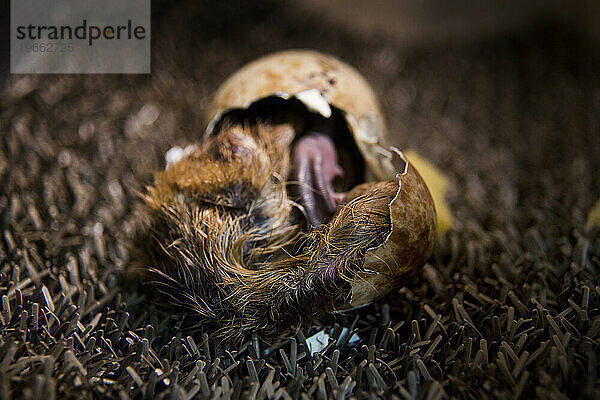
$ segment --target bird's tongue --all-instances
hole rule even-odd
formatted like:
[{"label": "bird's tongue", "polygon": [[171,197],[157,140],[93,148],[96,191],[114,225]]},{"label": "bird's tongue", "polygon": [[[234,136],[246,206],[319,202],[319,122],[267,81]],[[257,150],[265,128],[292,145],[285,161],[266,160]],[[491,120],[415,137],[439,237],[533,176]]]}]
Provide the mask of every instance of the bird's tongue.
[{"label": "bird's tongue", "polygon": [[345,195],[334,191],[332,183],[334,179],[342,175],[343,171],[338,163],[336,150],[333,141],[326,135],[311,132],[299,139],[295,145],[292,154],[293,166],[291,179],[294,183],[291,187],[292,196],[303,206],[310,225],[318,227],[329,220]]}]

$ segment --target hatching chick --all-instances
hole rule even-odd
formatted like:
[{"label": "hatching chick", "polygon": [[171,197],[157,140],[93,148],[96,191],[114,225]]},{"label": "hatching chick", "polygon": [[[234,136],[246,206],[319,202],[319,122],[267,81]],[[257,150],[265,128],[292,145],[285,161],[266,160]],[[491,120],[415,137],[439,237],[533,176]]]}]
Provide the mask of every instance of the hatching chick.
[{"label": "hatching chick", "polygon": [[[319,314],[342,308],[349,303],[351,280],[363,267],[366,251],[382,244],[391,233],[390,205],[398,193],[398,182],[381,182],[369,192],[346,200],[332,189],[331,181],[342,172],[337,163],[335,150],[325,136],[312,134],[301,137],[291,150],[295,132],[289,124],[273,125],[258,123],[254,125],[233,125],[224,127],[216,134],[189,148],[181,159],[155,175],[155,182],[144,196],[147,218],[145,226],[134,240],[144,257],[138,260],[144,278],[173,305],[189,310],[204,323],[215,326],[217,335],[239,338],[250,329],[272,337],[291,327],[297,327]],[[309,223],[297,212],[298,204],[287,194],[292,192],[302,205]],[[295,190],[288,190],[288,178],[299,183]]]}]

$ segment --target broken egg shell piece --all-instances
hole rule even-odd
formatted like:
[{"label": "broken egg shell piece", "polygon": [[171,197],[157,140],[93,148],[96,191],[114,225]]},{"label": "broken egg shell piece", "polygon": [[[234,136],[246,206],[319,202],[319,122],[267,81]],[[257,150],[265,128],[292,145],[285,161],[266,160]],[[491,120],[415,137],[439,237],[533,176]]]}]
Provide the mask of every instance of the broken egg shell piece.
[{"label": "broken egg shell piece", "polygon": [[168,170],[171,166],[175,164],[185,157],[191,154],[197,149],[197,145],[192,144],[182,148],[179,146],[175,146],[168,150],[165,154],[165,160],[166,164],[165,169]]},{"label": "broken egg shell piece", "polygon": [[331,117],[332,111],[329,103],[325,100],[317,89],[312,89],[304,91],[295,94],[295,97],[299,100],[306,106],[309,111],[318,113],[324,117],[327,118]]},{"label": "broken egg shell piece", "polygon": [[452,226],[453,218],[450,208],[446,199],[449,186],[449,181],[446,175],[433,163],[414,151],[408,150],[403,152],[411,164],[416,167],[427,186],[432,196],[435,206],[437,215],[438,233],[442,234],[449,230]]},{"label": "broken egg shell piece", "polygon": [[591,228],[598,227],[600,227],[600,200],[598,200],[589,211],[587,221],[587,226]]},{"label": "broken egg shell piece", "polygon": [[[371,87],[357,70],[333,56],[310,50],[288,50],[267,55],[245,65],[228,78],[220,87],[215,95],[207,115],[209,123],[207,133],[211,132],[214,125],[226,111],[234,109],[244,109],[262,99],[273,96],[277,96],[287,99],[295,96],[304,102],[303,98],[317,92],[326,103],[354,116],[359,121],[368,114],[375,114],[382,123],[383,119],[379,103]],[[325,116],[321,111],[323,107],[317,107],[317,112]],[[312,104],[314,99],[309,99],[307,103]],[[383,124],[380,129],[385,130]]]},{"label": "broken egg shell piece", "polygon": [[262,57],[244,66],[235,72],[220,86],[215,95],[206,115],[207,125],[205,136],[212,134],[214,130],[225,114],[234,110],[246,109],[261,100],[271,97],[279,97],[285,100],[295,98],[302,102],[308,111],[329,118],[332,114],[334,108],[340,111],[344,117],[357,145],[367,164],[368,179],[382,180],[393,179],[396,172],[380,162],[378,150],[388,146],[387,127],[377,98],[372,88],[356,69],[333,56],[309,50],[287,50]]},{"label": "broken egg shell piece", "polygon": [[[347,194],[345,201],[349,201],[359,196],[368,194],[383,187],[397,191],[389,205],[391,231],[383,243],[376,247],[367,250],[362,271],[355,275],[351,283],[352,289],[351,299],[346,308],[359,307],[379,298],[404,285],[409,277],[420,271],[431,253],[435,242],[437,221],[435,208],[432,197],[425,183],[417,171],[397,149],[391,148],[395,158],[394,163],[404,163],[394,181],[368,183],[357,186]],[[389,184],[395,182],[395,187]]]}]

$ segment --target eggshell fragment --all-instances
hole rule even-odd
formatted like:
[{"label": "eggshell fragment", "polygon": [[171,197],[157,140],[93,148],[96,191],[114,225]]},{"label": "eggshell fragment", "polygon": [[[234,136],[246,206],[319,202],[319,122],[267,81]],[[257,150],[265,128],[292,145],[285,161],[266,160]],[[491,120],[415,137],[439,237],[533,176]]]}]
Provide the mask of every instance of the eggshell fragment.
[{"label": "eggshell fragment", "polygon": [[446,200],[446,196],[449,184],[448,179],[433,163],[420,155],[416,151],[408,150],[403,153],[409,161],[419,172],[426,184],[432,196],[435,205],[437,216],[437,229],[439,234],[442,234],[452,227],[453,218],[449,207]]},{"label": "eggshell fragment", "polygon": [[387,205],[391,226],[389,234],[382,244],[367,250],[362,271],[355,275],[352,281],[352,295],[348,307],[361,306],[387,294],[406,283],[408,278],[421,270],[425,262],[432,252],[436,236],[437,220],[434,202],[426,184],[413,165],[408,162],[402,153],[392,148],[395,158],[404,163],[404,167],[394,180],[362,184],[351,190],[346,196],[344,201],[349,202],[361,196],[368,196],[383,192],[388,195],[383,197],[390,201]]}]

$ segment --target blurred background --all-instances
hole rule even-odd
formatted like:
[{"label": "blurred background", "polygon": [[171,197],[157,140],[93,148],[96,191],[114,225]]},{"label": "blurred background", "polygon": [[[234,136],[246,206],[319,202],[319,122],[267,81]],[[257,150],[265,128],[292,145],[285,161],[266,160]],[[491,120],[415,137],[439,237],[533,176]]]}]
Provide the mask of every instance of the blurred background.
[{"label": "blurred background", "polygon": [[314,0],[300,0],[302,4],[313,12],[320,14],[338,23],[345,25],[346,29],[368,33],[379,33],[391,36],[399,42],[409,45],[422,45],[460,43],[484,40],[510,32],[518,32],[536,25],[555,24],[597,39],[600,32],[597,22],[600,8],[597,2],[589,0],[579,0],[568,2],[557,0],[532,0],[524,1],[510,0],[506,1],[490,0],[475,1],[469,0],[455,0],[451,1],[433,0],[420,1],[416,0],[376,0],[369,3],[368,8],[359,0],[321,2]]},{"label": "blurred background", "polygon": [[[204,6],[214,10],[203,16],[214,21],[221,21],[223,31],[213,33],[220,34],[228,30],[228,26],[254,17],[257,24],[269,16],[265,9],[285,7],[298,13],[293,20],[281,21],[289,30],[294,26],[300,27],[305,19],[315,20],[328,25],[334,25],[354,35],[379,35],[400,45],[423,47],[456,44],[465,44],[487,40],[511,33],[518,33],[544,26],[550,26],[582,36],[596,46],[600,40],[600,28],[596,22],[600,12],[600,5],[594,0],[577,0],[566,2],[558,0],[529,0],[525,1],[511,0],[455,0],[451,1],[435,0],[376,0],[369,2],[368,8],[361,0],[336,0],[325,2],[314,0],[300,0],[287,5],[282,1],[241,1],[237,0],[224,5],[209,2]],[[2,33],[0,39],[0,50],[7,55],[9,48],[8,31],[10,26],[10,0],[0,2],[0,17],[2,21]],[[165,0],[153,0],[154,10],[161,10],[154,20],[163,20],[168,8],[172,11],[182,6],[174,6]],[[0,62],[0,72],[4,77],[8,72],[8,62],[5,56]]]}]

